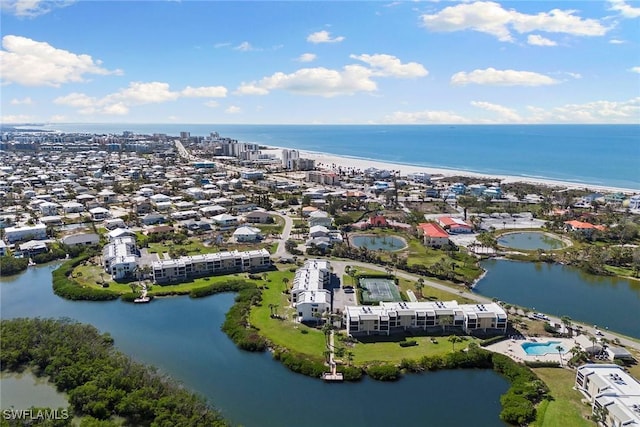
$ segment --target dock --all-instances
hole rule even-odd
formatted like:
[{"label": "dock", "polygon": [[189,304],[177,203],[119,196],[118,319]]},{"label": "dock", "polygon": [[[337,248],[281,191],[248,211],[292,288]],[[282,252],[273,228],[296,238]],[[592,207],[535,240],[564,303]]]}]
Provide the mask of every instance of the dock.
[{"label": "dock", "polygon": [[322,378],[325,381],[332,382],[339,381],[343,381],[343,374],[338,372],[337,371],[337,366],[334,360],[334,333],[331,329],[329,340],[329,360],[330,372],[323,373]]}]

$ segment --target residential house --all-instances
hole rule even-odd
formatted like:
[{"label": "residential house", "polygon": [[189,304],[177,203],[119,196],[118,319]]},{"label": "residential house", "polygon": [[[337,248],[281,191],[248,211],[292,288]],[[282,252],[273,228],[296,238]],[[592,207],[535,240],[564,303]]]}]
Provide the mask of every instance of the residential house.
[{"label": "residential house", "polygon": [[36,255],[48,252],[47,241],[37,240],[32,240],[25,242],[18,245],[19,252],[23,254],[23,256],[28,257],[32,257]]},{"label": "residential house", "polygon": [[310,227],[309,232],[309,237],[311,238],[324,237],[328,237],[328,235],[330,231],[327,227],[319,225],[315,226]]},{"label": "residential house", "polygon": [[108,236],[109,241],[113,242],[117,239],[120,239],[126,237],[130,237],[135,238],[135,232],[129,229],[121,228],[117,228],[107,233],[107,238]]},{"label": "residential house", "polygon": [[123,219],[119,218],[115,218],[113,219],[108,219],[104,221],[104,225],[107,230],[113,230],[117,228],[126,228],[126,225]]},{"label": "residential house", "polygon": [[68,246],[88,246],[93,245],[99,243],[100,239],[99,235],[94,233],[78,233],[76,234],[69,235],[60,239],[61,243]]},{"label": "residential house", "polygon": [[262,238],[260,229],[255,227],[245,226],[241,226],[234,231],[233,236],[236,242],[257,242]]},{"label": "residential house", "polygon": [[575,220],[565,221],[565,229],[569,232],[575,232],[580,233],[586,236],[590,236],[597,230],[602,231],[606,230],[606,227],[601,225],[596,225],[586,222]]},{"label": "residential house", "polygon": [[110,243],[103,248],[103,266],[106,272],[115,280],[120,280],[128,277],[132,277],[137,269],[140,255],[136,245],[134,237],[127,236],[110,239]]},{"label": "residential house", "polygon": [[56,216],[58,212],[59,204],[52,202],[43,202],[37,207],[41,210],[40,211],[43,216]]},{"label": "residential house", "polygon": [[91,209],[90,208],[89,212],[93,221],[101,221],[111,217],[110,211],[109,210],[102,207],[96,207]]},{"label": "residential house", "polygon": [[257,223],[264,224],[273,222],[272,216],[268,212],[257,210],[244,214],[244,218],[246,222],[251,223]]},{"label": "residential house", "polygon": [[311,212],[308,217],[308,223],[310,227],[316,226],[321,225],[319,226],[331,227],[333,221],[327,212],[320,210],[316,210],[318,211]]},{"label": "residential house", "polygon": [[5,244],[4,240],[0,240],[0,256],[6,256],[8,255],[8,251],[6,243]]},{"label": "residential house", "polygon": [[76,202],[70,201],[72,202],[67,202],[62,204],[62,209],[65,214],[78,213],[83,212],[85,209],[83,204],[78,202]]},{"label": "residential house", "polygon": [[148,213],[142,218],[141,222],[145,225],[152,225],[162,223],[166,221],[166,219],[164,215],[157,213]]},{"label": "residential house", "polygon": [[227,214],[221,214],[212,217],[211,219],[216,223],[221,230],[228,229],[234,227],[239,223],[237,217]]}]

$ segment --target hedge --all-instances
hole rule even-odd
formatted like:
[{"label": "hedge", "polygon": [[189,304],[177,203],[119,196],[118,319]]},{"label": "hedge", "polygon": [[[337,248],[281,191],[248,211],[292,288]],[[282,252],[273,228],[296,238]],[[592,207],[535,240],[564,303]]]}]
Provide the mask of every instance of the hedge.
[{"label": "hedge", "polygon": [[53,290],[55,294],[64,298],[72,300],[84,300],[101,301],[117,299],[120,295],[116,292],[111,290],[100,290],[88,287],[83,287],[77,282],[71,279],[70,276],[74,268],[90,258],[94,254],[88,253],[69,260],[64,263],[52,273],[53,279]]}]

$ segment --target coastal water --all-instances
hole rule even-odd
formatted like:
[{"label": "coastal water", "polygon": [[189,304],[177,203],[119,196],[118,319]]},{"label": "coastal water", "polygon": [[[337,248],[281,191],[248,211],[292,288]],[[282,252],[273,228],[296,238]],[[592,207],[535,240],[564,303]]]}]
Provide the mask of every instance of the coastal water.
[{"label": "coastal water", "polygon": [[474,289],[475,292],[534,310],[559,316],[567,315],[574,320],[593,324],[636,338],[640,338],[640,282],[626,279],[591,275],[572,267],[555,264],[519,262],[504,260],[489,260],[481,263],[482,267],[489,271]]},{"label": "coastal water", "polygon": [[66,395],[57,391],[55,387],[45,378],[40,378],[28,371],[20,373],[0,373],[0,409],[8,409],[12,407],[15,409],[27,409],[33,406],[43,408],[67,408],[68,404]]},{"label": "coastal water", "polygon": [[465,426],[471,425],[504,426],[498,417],[500,409],[499,397],[508,387],[508,382],[491,370],[457,370],[407,376],[397,383],[382,383],[366,379],[359,383],[330,384],[290,372],[267,353],[259,354],[240,351],[219,329],[226,312],[233,303],[234,295],[224,294],[198,299],[184,297],[162,298],[144,306],[119,302],[72,302],[57,297],[52,293],[51,272],[54,266],[31,267],[22,275],[0,279],[0,311],[2,319],[20,317],[69,317],[95,326],[102,331],[111,333],[118,348],[139,361],[152,364],[211,401],[235,424],[247,426],[379,426],[402,425]]},{"label": "coastal water", "polygon": [[491,174],[553,179],[578,183],[636,189],[640,190],[640,125],[465,125],[461,126],[425,125],[266,125],[138,124],[54,124],[44,128],[69,132],[110,133],[120,134],[126,130],[144,134],[163,133],[174,136],[185,130],[196,136],[204,136],[216,131],[223,136],[247,142],[377,160],[411,165],[444,168]]}]

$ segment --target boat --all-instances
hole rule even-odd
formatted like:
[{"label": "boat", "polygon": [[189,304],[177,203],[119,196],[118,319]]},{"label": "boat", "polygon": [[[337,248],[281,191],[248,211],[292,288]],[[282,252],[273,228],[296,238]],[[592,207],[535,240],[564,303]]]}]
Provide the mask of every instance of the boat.
[{"label": "boat", "polygon": [[137,298],[132,301],[135,303],[146,303],[150,302],[151,298],[146,296],[144,297]]}]

